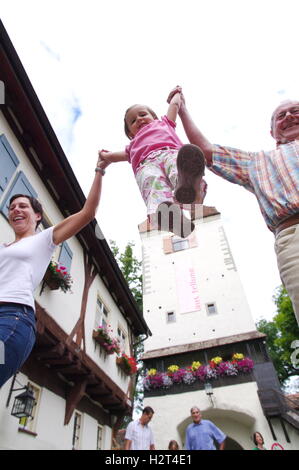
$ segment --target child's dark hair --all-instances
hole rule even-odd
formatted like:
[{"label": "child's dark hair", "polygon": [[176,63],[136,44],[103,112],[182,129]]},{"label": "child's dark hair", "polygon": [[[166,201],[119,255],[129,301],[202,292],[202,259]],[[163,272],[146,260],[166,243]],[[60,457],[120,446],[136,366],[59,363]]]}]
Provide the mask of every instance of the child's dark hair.
[{"label": "child's dark hair", "polygon": [[179,450],[179,446],[176,440],[172,440],[169,442],[168,449],[171,450]]},{"label": "child's dark hair", "polygon": [[36,229],[42,220],[43,214],[43,210],[42,206],[38,200],[32,196],[31,196],[24,194],[15,194],[10,198],[9,203],[9,207],[15,199],[22,197],[27,198],[29,201],[33,210],[35,213],[39,213],[41,215],[41,219],[37,221],[36,227]]},{"label": "child's dark hair", "polygon": [[[127,137],[131,140],[132,140],[132,135],[131,137],[130,133],[126,120],[127,113],[133,108],[138,105],[135,105],[137,104],[131,106],[126,110],[124,118],[124,130]],[[154,119],[158,119],[157,115],[156,114],[150,107],[146,106],[145,107],[153,117]]]}]

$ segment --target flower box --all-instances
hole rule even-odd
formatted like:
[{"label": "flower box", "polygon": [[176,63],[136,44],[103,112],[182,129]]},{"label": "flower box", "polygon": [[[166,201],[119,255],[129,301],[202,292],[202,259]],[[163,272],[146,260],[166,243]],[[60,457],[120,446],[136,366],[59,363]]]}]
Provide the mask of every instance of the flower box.
[{"label": "flower box", "polygon": [[46,283],[50,290],[58,290],[60,286],[60,281],[54,278],[53,277],[51,272],[48,268],[44,276],[43,281]]},{"label": "flower box", "polygon": [[137,366],[135,358],[131,357],[126,356],[128,355],[122,354],[122,356],[116,358],[116,363],[119,368],[127,375],[134,375],[137,371]]},{"label": "flower box", "polygon": [[182,391],[186,388],[196,388],[202,384],[212,381],[219,386],[223,384],[251,381],[250,377],[255,363],[249,358],[241,354],[235,353],[230,361],[225,361],[219,356],[215,357],[210,360],[208,365],[203,365],[198,361],[193,361],[192,365],[185,368],[181,368],[176,365],[169,366],[166,372],[160,372],[153,368],[148,370],[147,374],[144,379],[144,386],[145,392],[149,392],[156,393],[157,388],[167,390],[167,393],[178,393],[179,390]]},{"label": "flower box", "polygon": [[118,340],[110,336],[109,331],[107,327],[100,327],[94,330],[93,331],[92,336],[95,341],[104,349],[107,354],[112,355],[114,352],[119,353],[120,349]]},{"label": "flower box", "polygon": [[94,330],[92,334],[93,339],[104,349],[106,353],[110,355],[114,354],[115,351],[111,349],[108,349],[107,346],[106,340],[100,336],[96,330]]},{"label": "flower box", "polygon": [[64,292],[70,291],[73,281],[71,277],[66,268],[58,263],[51,260],[44,275],[43,280],[43,284],[46,284],[50,290],[56,290],[60,289]]}]

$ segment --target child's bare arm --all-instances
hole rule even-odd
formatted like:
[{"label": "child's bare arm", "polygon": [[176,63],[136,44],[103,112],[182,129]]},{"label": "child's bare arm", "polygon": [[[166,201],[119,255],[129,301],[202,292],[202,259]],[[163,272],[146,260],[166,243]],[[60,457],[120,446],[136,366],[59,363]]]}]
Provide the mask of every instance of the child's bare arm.
[{"label": "child's bare arm", "polygon": [[106,168],[109,164],[122,161],[128,161],[128,156],[126,152],[124,151],[115,152],[111,152],[106,150],[101,150],[99,154],[101,159],[100,166],[102,169]]},{"label": "child's bare arm", "polygon": [[175,122],[181,105],[181,97],[179,89],[178,90],[176,93],[174,93],[169,102],[169,105],[167,113],[167,117],[171,120]]}]

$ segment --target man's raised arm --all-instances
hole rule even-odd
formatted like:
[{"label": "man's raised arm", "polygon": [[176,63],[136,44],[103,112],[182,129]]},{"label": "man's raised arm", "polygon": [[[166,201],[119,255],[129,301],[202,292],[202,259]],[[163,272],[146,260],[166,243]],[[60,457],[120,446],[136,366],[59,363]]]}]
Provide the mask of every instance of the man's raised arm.
[{"label": "man's raised arm", "polygon": [[175,93],[180,93],[181,97],[181,103],[179,111],[179,115],[182,121],[183,126],[187,136],[190,142],[191,143],[200,147],[203,152],[204,153],[207,165],[211,165],[212,161],[212,145],[201,132],[195,124],[188,111],[186,106],[185,99],[180,87],[176,87],[175,89],[171,91],[167,100],[169,103]]}]

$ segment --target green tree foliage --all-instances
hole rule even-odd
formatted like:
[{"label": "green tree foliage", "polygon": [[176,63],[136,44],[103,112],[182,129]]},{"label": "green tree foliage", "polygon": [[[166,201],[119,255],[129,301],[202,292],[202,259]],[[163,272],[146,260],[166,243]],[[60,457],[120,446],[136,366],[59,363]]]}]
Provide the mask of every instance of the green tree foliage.
[{"label": "green tree foliage", "polygon": [[[128,242],[123,252],[121,253],[115,242],[110,240],[110,245],[111,249],[123,275],[127,282],[141,313],[143,312],[142,291],[142,262],[138,260],[134,254],[133,248],[135,246],[133,242]],[[134,396],[134,411],[137,412],[142,410],[143,406],[143,388],[141,376],[143,365],[141,358],[144,351],[144,345],[143,340],[145,339],[145,335],[141,335],[135,339],[137,340],[134,345],[134,356],[136,359],[138,366],[136,377]],[[128,419],[126,425],[129,422]]]},{"label": "green tree foliage", "polygon": [[272,360],[280,381],[283,386],[285,383],[290,377],[299,375],[299,370],[295,368],[292,363],[291,356],[293,352],[291,345],[294,340],[299,340],[299,329],[293,309],[291,301],[284,287],[280,286],[276,291],[273,299],[277,307],[277,313],[270,322],[264,319],[259,320],[256,326],[258,330],[267,335],[266,341],[269,353]]},{"label": "green tree foliage", "polygon": [[133,247],[135,246],[133,242],[128,242],[123,253],[122,254],[117,246],[115,241],[110,241],[111,249],[116,259],[122,273],[127,282],[137,304],[141,312],[143,307],[142,302],[142,262],[137,259],[133,252]]}]

